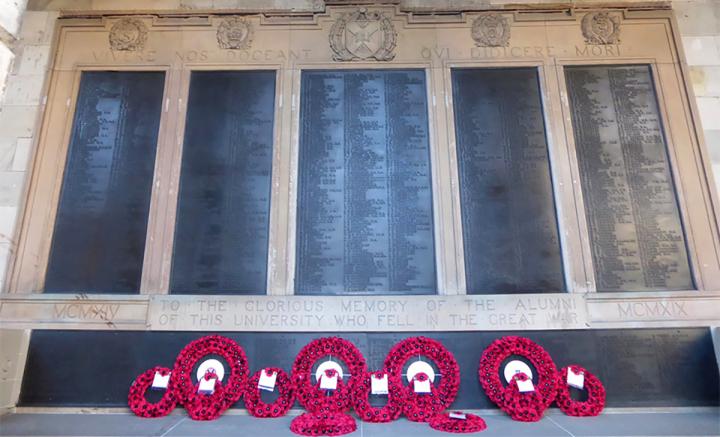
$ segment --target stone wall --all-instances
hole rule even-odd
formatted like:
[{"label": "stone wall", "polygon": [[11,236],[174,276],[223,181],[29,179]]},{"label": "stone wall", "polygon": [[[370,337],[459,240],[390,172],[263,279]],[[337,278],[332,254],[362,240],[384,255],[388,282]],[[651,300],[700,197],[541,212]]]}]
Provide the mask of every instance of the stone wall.
[{"label": "stone wall", "polygon": [[[30,0],[19,27],[16,19],[25,6],[23,0],[12,0],[0,7],[0,90],[4,73],[8,76],[6,88],[0,102],[0,284],[4,283],[5,273],[15,247],[17,235],[17,217],[24,201],[34,143],[44,103],[44,93],[51,54],[51,45],[55,24],[60,11],[81,10],[128,12],[149,11],[150,3],[155,10],[170,11],[181,10],[239,10],[247,12],[262,10],[297,12],[311,12],[324,10],[324,0],[159,0],[151,3],[141,0]],[[677,0],[670,3],[676,11],[705,137],[707,148],[712,159],[716,182],[720,180],[720,0]],[[499,8],[506,4],[517,4],[522,2],[503,0],[401,0],[400,7],[428,10]],[[578,6],[597,5],[603,3],[617,5],[619,1],[575,0],[564,4]],[[661,0],[632,0],[625,3],[659,5],[669,3]],[[527,4],[559,4],[556,0],[526,0]],[[14,56],[14,61],[9,69],[3,66],[11,63]]]}]

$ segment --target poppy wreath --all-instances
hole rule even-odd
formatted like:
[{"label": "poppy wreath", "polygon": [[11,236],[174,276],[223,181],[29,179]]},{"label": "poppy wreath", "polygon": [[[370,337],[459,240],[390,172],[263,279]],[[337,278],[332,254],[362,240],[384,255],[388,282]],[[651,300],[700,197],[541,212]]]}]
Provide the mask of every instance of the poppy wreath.
[{"label": "poppy wreath", "polygon": [[484,420],[479,416],[473,414],[465,413],[465,419],[462,419],[450,417],[449,413],[444,413],[434,416],[429,422],[430,427],[436,430],[453,433],[473,433],[485,430],[487,426]]},{"label": "poppy wreath", "polygon": [[131,411],[138,416],[142,417],[151,418],[166,416],[175,408],[177,401],[174,390],[169,384],[162,397],[157,403],[149,403],[145,397],[146,392],[151,386],[156,372],[163,376],[168,375],[172,370],[160,366],[156,366],[146,371],[138,376],[131,385],[128,396],[128,404]]},{"label": "poppy wreath", "polygon": [[445,408],[440,396],[438,388],[431,383],[430,388],[432,393],[415,393],[415,382],[421,382],[428,381],[430,377],[426,374],[421,372],[414,376],[409,386],[409,390],[405,392],[405,397],[403,405],[403,413],[409,421],[418,422],[428,422],[436,415],[441,413]]},{"label": "poppy wreath", "polygon": [[[255,373],[249,380],[248,387],[245,393],[244,399],[246,408],[252,416],[262,418],[274,418],[284,416],[293,405],[295,398],[295,393],[289,377],[281,368],[265,368]],[[276,372],[276,386],[280,396],[273,403],[266,403],[262,401],[260,389],[258,385],[262,372],[265,372],[269,376]]]},{"label": "poppy wreath", "polygon": [[[390,422],[396,420],[399,416],[401,412],[403,404],[403,400],[401,396],[401,383],[398,378],[392,377],[382,370],[374,373],[370,373],[366,372],[359,383],[355,392],[354,403],[354,408],[360,419],[367,422],[382,423]],[[370,405],[369,398],[371,391],[371,377],[374,376],[381,379],[384,375],[388,375],[388,400],[385,406],[381,407],[374,407]]]},{"label": "poppy wreath", "polygon": [[524,373],[516,373],[512,378],[508,386],[509,390],[505,390],[503,394],[506,407],[503,410],[508,413],[513,420],[525,422],[535,422],[541,419],[546,408],[542,395],[538,393],[537,389],[530,392],[520,392],[518,385],[518,381],[531,381],[530,377]]},{"label": "poppy wreath", "polygon": [[[236,402],[243,394],[247,383],[248,373],[248,362],[244,351],[236,342],[231,339],[217,335],[211,335],[195,340],[184,347],[177,357],[171,378],[178,401],[184,405],[190,416],[195,420],[211,420],[216,418]],[[216,379],[215,390],[211,395],[197,393],[198,384],[193,384],[191,374],[194,367],[202,358],[212,353],[221,356],[228,364],[230,368],[224,384]],[[205,374],[205,378],[213,376]]]},{"label": "poppy wreath", "polygon": [[[409,386],[400,385],[400,391],[403,401],[403,413],[409,420],[418,421],[427,421],[431,417],[440,413],[451,405],[455,398],[459,387],[460,372],[459,367],[452,353],[445,348],[440,342],[432,339],[420,336],[421,337],[411,337],[401,341],[394,346],[386,357],[384,366],[391,377],[401,381],[403,369],[408,360],[419,355],[432,359],[436,365],[441,376],[440,383],[436,386],[431,384],[431,394],[418,394],[414,392],[414,381],[411,381]],[[418,374],[415,379],[422,376]]]},{"label": "poppy wreath", "polygon": [[[480,360],[478,374],[481,385],[488,398],[504,411],[514,418],[515,409],[521,399],[524,406],[529,407],[528,403],[532,398],[534,406],[531,410],[538,410],[539,419],[544,411],[554,401],[557,390],[557,369],[549,354],[540,346],[525,337],[508,336],[496,340],[484,350]],[[530,361],[537,371],[537,382],[534,392],[526,393],[520,393],[517,387],[517,382],[511,381],[507,386],[503,386],[500,377],[500,367],[507,358],[514,355],[521,356]]]},{"label": "poppy wreath", "polygon": [[[366,363],[364,357],[354,344],[344,339],[336,337],[327,337],[314,340],[306,345],[296,357],[292,369],[291,378],[296,390],[296,396],[299,402],[307,411],[315,413],[326,412],[344,412],[349,410],[352,404],[353,395],[358,383],[366,371]],[[319,387],[320,381],[313,385],[311,379],[311,374],[313,366],[318,360],[326,356],[338,357],[346,364],[350,374],[347,384],[339,377],[338,384],[332,395],[327,396],[324,390]],[[326,372],[325,376],[332,377]]]},{"label": "poppy wreath", "polygon": [[323,412],[325,413],[305,413],[293,419],[290,426],[290,430],[296,434],[306,436],[337,436],[347,434],[354,432],[357,428],[356,422],[351,416],[341,413]]},{"label": "poppy wreath", "polygon": [[[605,407],[606,392],[604,386],[598,378],[583,367],[575,365],[570,365],[560,370],[558,378],[558,387],[556,401],[559,408],[567,415],[580,417],[595,416],[599,415]],[[577,374],[584,373],[584,388],[588,393],[588,399],[582,402],[573,400],[570,396],[569,386],[567,383],[567,377],[569,369]]]},{"label": "poppy wreath", "polygon": [[[215,372],[207,371],[203,377],[206,380],[214,379],[214,389],[211,395],[199,393],[188,400],[184,405],[191,419],[205,421],[217,419],[227,408],[223,406],[222,399],[226,393],[226,389],[219,379]],[[199,386],[199,382],[193,386],[196,393],[197,393]]]}]

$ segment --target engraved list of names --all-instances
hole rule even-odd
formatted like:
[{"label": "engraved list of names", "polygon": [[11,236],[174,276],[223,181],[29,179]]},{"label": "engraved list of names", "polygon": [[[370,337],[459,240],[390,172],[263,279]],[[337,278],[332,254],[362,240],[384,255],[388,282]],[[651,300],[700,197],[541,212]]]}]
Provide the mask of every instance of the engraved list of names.
[{"label": "engraved list of names", "polygon": [[667,156],[667,152],[651,74],[648,66],[595,66],[566,68],[566,73],[573,123],[598,291],[633,291],[693,289],[685,241]]},{"label": "engraved list of names", "polygon": [[434,293],[436,289],[433,232],[432,199],[425,76],[422,70],[305,71],[302,76],[301,120],[295,289],[299,294],[336,293],[408,293],[419,294]]}]

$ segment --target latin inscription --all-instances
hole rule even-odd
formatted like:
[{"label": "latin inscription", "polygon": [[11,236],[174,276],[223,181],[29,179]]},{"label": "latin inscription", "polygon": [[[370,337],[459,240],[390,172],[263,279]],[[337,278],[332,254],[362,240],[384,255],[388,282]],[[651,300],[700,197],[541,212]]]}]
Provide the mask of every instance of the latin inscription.
[{"label": "latin inscription", "polygon": [[545,46],[519,46],[497,47],[473,47],[465,49],[452,49],[448,47],[421,47],[419,53],[423,59],[450,59],[455,58],[460,59],[464,58],[479,59],[508,58],[543,58],[559,56],[592,57],[617,57],[626,55],[626,50],[619,45],[578,45],[569,47]]}]

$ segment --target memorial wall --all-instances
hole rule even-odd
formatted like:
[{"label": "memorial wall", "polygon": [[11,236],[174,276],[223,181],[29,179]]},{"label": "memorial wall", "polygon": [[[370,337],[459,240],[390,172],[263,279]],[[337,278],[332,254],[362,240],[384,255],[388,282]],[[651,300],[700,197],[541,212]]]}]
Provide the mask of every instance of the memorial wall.
[{"label": "memorial wall", "polygon": [[[372,362],[404,336],[426,334],[451,342],[468,366],[493,338],[518,331],[555,346],[559,355],[576,356],[563,339],[586,343],[592,361],[607,375],[616,373],[629,346],[646,362],[664,361],[686,349],[695,355],[653,372],[678,375],[701,370],[712,349],[708,327],[720,325],[720,244],[715,195],[673,12],[661,7],[471,10],[437,13],[386,2],[372,5],[332,2],[315,12],[205,13],[200,11],[118,15],[66,13],[58,21],[48,92],[17,247],[0,304],[0,328],[31,329],[29,368],[35,375],[78,340],[102,348],[112,342],[139,348],[126,358],[108,354],[122,369],[143,370],[187,339],[216,331],[235,338],[247,349],[253,367],[268,359],[260,345],[270,344],[284,365],[309,338],[341,333],[356,340]],[[718,391],[652,386],[657,405],[705,405],[717,399]],[[75,405],[80,401],[62,388],[36,381],[24,386],[22,398],[27,405]],[[651,400],[638,401],[618,383],[616,406],[651,405]],[[476,386],[460,396],[464,406],[474,406]]]}]

